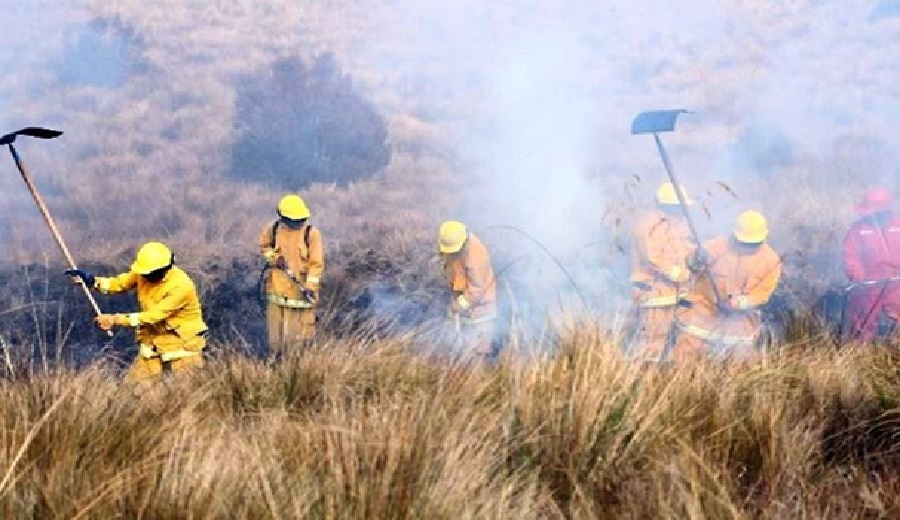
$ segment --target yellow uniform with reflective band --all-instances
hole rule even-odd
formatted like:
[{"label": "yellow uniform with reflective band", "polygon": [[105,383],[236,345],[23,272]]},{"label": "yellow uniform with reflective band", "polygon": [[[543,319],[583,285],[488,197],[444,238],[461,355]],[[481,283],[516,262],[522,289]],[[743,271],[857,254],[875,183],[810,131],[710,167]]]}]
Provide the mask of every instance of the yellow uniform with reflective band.
[{"label": "yellow uniform with reflective band", "polygon": [[[268,278],[264,281],[267,304],[267,323],[269,346],[272,351],[282,352],[287,348],[312,339],[315,335],[316,316],[315,311],[316,304],[303,297],[302,288],[313,292],[315,301],[318,301],[325,264],[323,241],[321,232],[307,223],[302,228],[294,229],[276,221],[266,226],[259,237],[259,251],[270,267]],[[275,268],[280,258],[284,260],[286,269]]]},{"label": "yellow uniform with reflective band", "polygon": [[675,308],[679,298],[687,293],[689,274],[685,259],[695,250],[695,244],[686,221],[679,216],[669,215],[659,210],[653,210],[640,220],[634,231],[631,274],[636,340],[635,350],[643,357],[653,359],[662,354],[670,330],[673,324]]},{"label": "yellow uniform with reflective band", "polygon": [[124,322],[119,324],[135,327],[137,340],[140,345],[140,352],[130,375],[134,379],[145,379],[160,375],[166,363],[175,371],[202,364],[202,351],[205,346],[205,334],[207,330],[195,285],[188,275],[178,267],[172,267],[163,280],[154,283],[137,274],[129,272],[110,278],[96,278],[95,289],[104,294],[118,294],[136,290],[140,311],[125,315]]},{"label": "yellow uniform with reflective band", "polygon": [[645,307],[671,306],[676,304],[679,296],[686,294],[687,284],[689,277],[686,260],[696,247],[687,223],[683,218],[668,215],[656,209],[641,220],[635,230],[632,263],[631,281],[635,286],[634,298],[639,305]]},{"label": "yellow uniform with reflective band", "polygon": [[483,242],[470,232],[466,243],[458,253],[441,254],[444,265],[445,276],[452,292],[451,311],[459,315],[461,328],[459,334],[467,351],[480,355],[490,354],[497,311],[496,281],[487,249]]},{"label": "yellow uniform with reflective band", "polygon": [[745,350],[755,345],[760,335],[762,322],[757,308],[768,302],[779,282],[782,271],[782,263],[777,253],[767,244],[763,243],[754,250],[747,250],[733,245],[731,236],[724,236],[705,242],[704,247],[709,256],[708,264],[720,296],[728,301],[732,311],[723,314],[717,309],[708,276],[701,272],[696,275],[696,280],[688,298],[691,307],[678,308],[676,318],[679,334],[675,349],[685,358],[701,353],[711,347],[725,348],[745,347]]}]

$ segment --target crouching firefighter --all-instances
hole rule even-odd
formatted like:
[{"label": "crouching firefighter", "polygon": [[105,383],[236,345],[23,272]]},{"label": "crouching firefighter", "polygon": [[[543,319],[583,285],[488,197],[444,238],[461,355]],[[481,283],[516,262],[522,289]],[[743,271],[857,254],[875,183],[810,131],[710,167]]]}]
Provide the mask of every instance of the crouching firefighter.
[{"label": "crouching firefighter", "polygon": [[862,201],[855,208],[858,218],[846,233],[843,242],[843,261],[846,274],[851,284],[847,291],[846,311],[849,317],[849,338],[867,342],[888,338],[896,339],[900,332],[897,328],[897,323],[900,318],[900,216],[895,215],[892,208],[893,202],[891,193],[883,188],[874,188],[866,192]]},{"label": "crouching firefighter", "polygon": [[[676,305],[680,297],[686,295],[690,274],[685,261],[697,247],[687,222],[679,208],[679,201],[673,183],[663,183],[656,192],[656,208],[639,221],[634,233],[634,249],[632,253],[632,272],[631,276],[633,305],[629,326],[633,328],[631,334],[632,350],[640,360],[659,361],[673,325]],[[687,204],[691,205],[692,201],[682,187],[682,194]]]},{"label": "crouching firefighter", "polygon": [[490,360],[493,354],[492,345],[497,314],[496,297],[496,285],[489,254],[485,245],[479,238],[469,231],[463,223],[455,221],[446,221],[439,227],[439,241],[438,248],[443,263],[445,276],[451,292],[450,314],[462,356],[477,363],[481,363]]},{"label": "crouching firefighter", "polygon": [[[768,234],[768,226],[765,217],[756,211],[746,211],[739,215],[732,234],[719,237],[706,242],[688,262],[696,277],[692,289],[676,311],[676,338],[672,355],[677,363],[707,353],[720,357],[741,356],[745,357],[755,355],[764,330],[759,308],[767,303],[779,283],[782,270],[782,263],[777,253],[765,242]],[[715,284],[716,292],[710,284],[710,277]],[[722,299],[717,302],[716,293]]]},{"label": "crouching firefighter", "polygon": [[277,208],[278,219],[264,227],[259,239],[259,249],[266,265],[260,282],[266,306],[268,341],[270,353],[277,358],[284,356],[289,349],[311,344],[316,332],[316,310],[324,267],[324,254],[321,232],[307,221],[311,214],[303,198],[292,194],[282,198]]},{"label": "crouching firefighter", "polygon": [[128,375],[128,379],[134,381],[153,381],[165,374],[202,366],[207,332],[199,299],[194,283],[185,272],[175,265],[174,253],[165,245],[158,242],[148,242],[139,249],[129,272],[113,277],[99,277],[80,269],[65,271],[68,275],[79,278],[90,287],[103,294],[120,294],[135,290],[140,310],[136,312],[125,314],[102,314],[96,318],[97,325],[104,330],[110,330],[114,327],[131,327],[136,329],[136,338],[139,345],[139,353]]}]

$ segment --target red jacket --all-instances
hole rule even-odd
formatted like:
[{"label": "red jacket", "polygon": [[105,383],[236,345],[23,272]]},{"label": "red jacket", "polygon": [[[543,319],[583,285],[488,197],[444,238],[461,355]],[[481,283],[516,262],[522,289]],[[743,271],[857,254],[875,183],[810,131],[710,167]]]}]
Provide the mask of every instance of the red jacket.
[{"label": "red jacket", "polygon": [[868,219],[861,219],[852,225],[845,236],[843,246],[843,259],[847,276],[852,282],[876,280],[900,276],[900,217],[891,217],[885,226],[880,228]]}]

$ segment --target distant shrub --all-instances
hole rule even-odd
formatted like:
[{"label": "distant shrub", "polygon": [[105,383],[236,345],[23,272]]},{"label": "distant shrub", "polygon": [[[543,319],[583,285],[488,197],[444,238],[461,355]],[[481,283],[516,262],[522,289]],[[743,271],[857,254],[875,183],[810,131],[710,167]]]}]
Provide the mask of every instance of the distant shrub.
[{"label": "distant shrub", "polygon": [[767,179],[777,169],[789,167],[796,159],[795,144],[785,135],[774,128],[757,125],[752,125],[744,129],[730,150],[732,162],[731,166],[736,171],[752,171]]},{"label": "distant shrub", "polygon": [[60,82],[67,85],[95,87],[113,89],[121,87],[131,74],[144,71],[148,65],[141,55],[145,46],[131,28],[115,19],[97,18],[73,32],[70,36],[73,40],[67,47],[57,68],[57,77]]},{"label": "distant shrub", "polygon": [[355,89],[349,77],[338,70],[332,54],[321,55],[311,66],[296,56],[279,60],[266,72],[243,79],[238,88],[235,122],[236,137],[232,154],[231,176],[238,178],[292,189],[315,182],[333,182],[342,185],[354,180],[367,177],[382,169],[389,161],[390,151],[387,145],[387,127],[385,119]]}]

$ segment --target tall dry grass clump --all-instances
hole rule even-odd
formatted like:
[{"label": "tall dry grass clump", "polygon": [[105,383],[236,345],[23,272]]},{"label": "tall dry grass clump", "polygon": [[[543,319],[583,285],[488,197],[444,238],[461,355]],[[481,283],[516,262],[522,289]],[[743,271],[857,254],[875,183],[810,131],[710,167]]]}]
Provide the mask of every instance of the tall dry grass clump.
[{"label": "tall dry grass clump", "polygon": [[714,361],[664,370],[629,363],[597,327],[584,325],[560,332],[548,347],[559,352],[525,364],[511,357],[484,371],[415,354],[423,340],[415,334],[383,342],[363,337],[341,344],[327,344],[273,366],[232,353],[213,359],[203,371],[151,389],[129,388],[101,365],[79,373],[65,371],[10,377],[0,382],[0,510],[3,518],[872,518],[897,515],[898,461],[895,452],[896,409],[900,386],[895,352],[862,348],[837,351],[790,349],[756,362],[726,364]]}]

